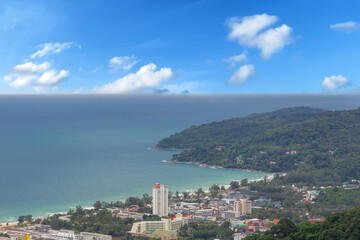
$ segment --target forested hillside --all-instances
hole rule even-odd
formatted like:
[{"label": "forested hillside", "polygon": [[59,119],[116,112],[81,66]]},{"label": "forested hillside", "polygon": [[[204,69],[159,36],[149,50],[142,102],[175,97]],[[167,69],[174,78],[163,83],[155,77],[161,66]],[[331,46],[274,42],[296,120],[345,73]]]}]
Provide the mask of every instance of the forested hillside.
[{"label": "forested hillside", "polygon": [[[236,120],[234,119],[217,123],[208,124],[196,128],[203,140],[193,149],[174,156],[174,160],[188,162],[194,162],[231,168],[238,168],[274,172],[289,172],[288,178],[295,182],[331,184],[353,179],[360,179],[360,109],[345,111],[324,111],[307,108],[282,109],[271,113],[254,115],[237,120],[237,129],[243,128],[243,134],[236,134],[234,128],[230,123]],[[217,129],[218,125],[222,127],[222,132],[227,132],[230,136],[226,143],[217,139],[226,139],[226,134],[219,134],[215,137],[212,129]],[[190,133],[179,133],[176,138],[170,137],[180,142],[185,142]],[[224,144],[224,147],[219,148],[218,144]],[[183,132],[191,131],[191,127]],[[208,135],[204,129],[209,129]],[[278,112],[284,115],[277,116]]]},{"label": "forested hillside", "polygon": [[245,238],[245,240],[270,240],[274,239],[293,240],[304,240],[308,239],[329,240],[333,240],[348,239],[355,240],[360,239],[360,208],[359,207],[343,212],[335,213],[326,218],[325,222],[318,222],[311,224],[308,222],[303,222],[297,225],[287,219],[281,219],[279,223],[271,228],[272,229],[262,234],[250,236]]},{"label": "forested hillside", "polygon": [[167,148],[190,149],[199,147],[203,147],[210,144],[232,144],[270,129],[286,125],[290,123],[299,122],[320,117],[329,112],[329,111],[307,107],[297,107],[295,108],[291,108],[281,109],[277,111],[250,115],[242,118],[234,118],[227,120],[205,124],[198,126],[193,126],[160,141],[159,142],[156,147],[161,148]]}]

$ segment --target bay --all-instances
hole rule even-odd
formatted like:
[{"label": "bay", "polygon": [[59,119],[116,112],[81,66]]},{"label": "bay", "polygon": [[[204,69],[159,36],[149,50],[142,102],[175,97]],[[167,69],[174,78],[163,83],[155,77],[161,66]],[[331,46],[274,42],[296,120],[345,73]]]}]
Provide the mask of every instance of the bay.
[{"label": "bay", "polygon": [[360,95],[304,95],[181,95],[177,96],[161,95],[126,95],[122,96],[84,95],[0,95],[0,222],[10,222],[16,220],[19,215],[45,216],[55,212],[63,212],[76,205],[91,206],[95,200],[113,201],[132,196],[140,196],[144,193],[151,193],[151,187],[157,182],[167,185],[172,192],[208,187],[213,183],[228,184],[231,180],[256,179],[263,177],[265,173],[220,169],[205,168],[189,164],[165,163],[176,152],[172,151],[149,150],[159,140],[192,125],[248,115],[252,113],[270,111],[285,107],[304,106],[319,107],[334,110],[352,109],[359,107]]}]

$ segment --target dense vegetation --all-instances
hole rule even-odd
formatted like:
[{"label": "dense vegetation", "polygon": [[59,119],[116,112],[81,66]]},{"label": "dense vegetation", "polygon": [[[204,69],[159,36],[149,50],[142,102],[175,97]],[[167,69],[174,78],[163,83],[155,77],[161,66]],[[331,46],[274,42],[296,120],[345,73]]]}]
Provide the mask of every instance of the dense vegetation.
[{"label": "dense vegetation", "polygon": [[298,107],[296,108],[290,108],[266,113],[254,114],[241,118],[234,118],[227,120],[205,124],[198,126],[192,126],[179,133],[173,135],[160,141],[159,142],[156,147],[161,148],[167,148],[190,149],[216,144],[224,144],[228,145],[248,138],[261,133],[269,129],[279,127],[291,123],[303,121],[322,116],[328,112],[325,110],[306,107]]},{"label": "dense vegetation", "polygon": [[217,239],[228,240],[233,239],[233,234],[234,232],[228,227],[230,227],[230,223],[225,221],[222,225],[218,226],[217,224],[211,223],[189,223],[189,225],[184,225],[179,231],[179,236],[183,238],[184,239],[190,240],[201,239]]},{"label": "dense vegetation", "polygon": [[[333,185],[353,179],[360,179],[360,109],[345,111],[323,111],[316,109],[302,107],[298,108],[284,109],[270,113],[253,115],[245,118],[233,119],[221,122],[208,124],[196,127],[192,127],[159,142],[158,147],[189,148],[195,149],[174,155],[174,160],[186,162],[194,162],[231,168],[238,168],[274,172],[288,172],[285,181],[295,183],[316,185],[325,184]],[[218,144],[224,144],[225,148],[218,149]],[[188,141],[188,145],[183,144]]]},{"label": "dense vegetation", "polygon": [[56,214],[50,217],[43,219],[42,224],[50,225],[52,228],[57,230],[62,229],[74,230],[76,232],[92,232],[113,235],[111,236],[118,237],[123,237],[128,235],[127,232],[131,230],[131,226],[134,221],[134,218],[127,218],[123,219],[118,217],[113,217],[106,209],[100,210],[95,215],[93,210],[88,210],[81,208],[83,207],[78,206],[75,211],[70,211],[69,213],[71,216],[70,221],[64,221],[59,219],[60,215]]},{"label": "dense vegetation", "polygon": [[311,224],[308,222],[303,222],[297,225],[296,225],[291,221],[287,219],[281,219],[279,223],[271,228],[271,230],[267,231],[263,234],[256,235],[250,236],[245,238],[245,240],[271,240],[275,239],[294,240],[309,240],[313,239],[322,240],[355,240],[360,239],[360,207],[358,207],[347,211],[333,214],[326,218],[325,222],[318,222]]}]

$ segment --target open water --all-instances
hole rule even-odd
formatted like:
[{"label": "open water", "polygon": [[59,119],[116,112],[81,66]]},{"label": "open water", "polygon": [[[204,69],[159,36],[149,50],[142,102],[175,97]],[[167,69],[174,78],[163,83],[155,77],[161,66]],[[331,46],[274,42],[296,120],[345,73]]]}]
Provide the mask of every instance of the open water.
[{"label": "open water", "polygon": [[172,192],[209,187],[212,183],[227,184],[232,180],[263,178],[265,173],[206,168],[188,164],[167,163],[163,161],[172,157],[173,151],[149,150],[159,140],[192,125],[221,120],[233,117],[245,116],[251,113],[269,111],[285,107],[302,106],[320,107],[334,110],[353,109],[360,106],[360,95],[212,95],[194,96],[190,95],[176,96],[161,95],[157,96],[145,95],[121,96],[86,95],[2,95],[0,99],[0,222],[10,222],[16,220],[19,215],[31,214],[35,217],[57,212],[63,212],[76,205],[91,206],[95,200],[115,201],[130,196],[140,196],[144,193],[151,193],[152,185],[157,182],[167,185]]}]

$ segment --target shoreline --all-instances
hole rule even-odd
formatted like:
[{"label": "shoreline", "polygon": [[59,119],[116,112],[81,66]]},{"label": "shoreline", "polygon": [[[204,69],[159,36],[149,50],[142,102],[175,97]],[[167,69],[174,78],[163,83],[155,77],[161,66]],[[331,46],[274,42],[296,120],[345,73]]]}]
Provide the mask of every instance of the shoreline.
[{"label": "shoreline", "polygon": [[[219,169],[234,170],[250,172],[268,173],[267,172],[250,169],[234,168],[228,168],[220,166],[214,165],[210,165],[197,162],[189,161],[191,162],[186,162],[170,159],[168,160],[163,161],[166,162],[178,163],[185,164],[192,164],[197,165],[201,167],[205,167],[215,169]],[[270,174],[274,175],[274,173],[269,173]],[[278,173],[281,174],[285,174],[283,173]]]},{"label": "shoreline", "polygon": [[178,151],[193,150],[195,149],[193,148],[162,148],[155,146],[153,147],[148,148],[151,150],[165,150]]},{"label": "shoreline", "polygon": [[[268,178],[268,179],[272,179],[274,175],[273,173],[270,173],[259,171],[248,169],[230,168],[226,168],[219,166],[196,163],[197,162],[184,162],[173,160],[162,160],[162,162],[169,163],[173,163],[190,164],[200,166],[198,167],[203,167],[215,169],[235,170],[239,171],[252,172],[264,173]],[[35,214],[34,218],[46,218],[47,216],[51,216],[55,214],[65,214],[68,212],[66,211],[59,211],[55,212],[49,212],[44,216]],[[17,222],[15,217],[11,217],[8,222],[6,220],[5,222],[1,222],[2,226],[6,225],[6,223],[13,224]],[[205,186],[198,186],[196,187],[192,187],[189,189],[183,190],[191,194],[198,188],[202,188]],[[258,180],[263,180],[262,178],[259,178],[255,179],[249,180],[249,182],[260,181]],[[93,208],[92,206],[82,206],[83,208],[88,209]],[[209,187],[212,184],[216,184],[221,185],[221,183],[217,183],[211,182],[213,183],[209,183]],[[242,181],[237,179],[236,179],[232,179],[232,181]],[[120,199],[118,200],[125,201],[125,199],[124,199]],[[223,186],[227,187],[230,185],[225,185]],[[76,208],[74,207],[69,207],[69,209],[72,208]],[[158,150],[164,150],[162,149],[155,149]],[[206,190],[204,189],[204,191],[208,191]]]}]

